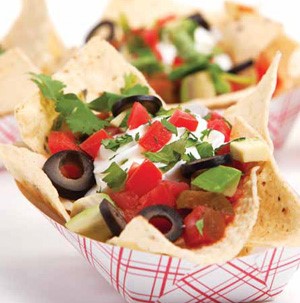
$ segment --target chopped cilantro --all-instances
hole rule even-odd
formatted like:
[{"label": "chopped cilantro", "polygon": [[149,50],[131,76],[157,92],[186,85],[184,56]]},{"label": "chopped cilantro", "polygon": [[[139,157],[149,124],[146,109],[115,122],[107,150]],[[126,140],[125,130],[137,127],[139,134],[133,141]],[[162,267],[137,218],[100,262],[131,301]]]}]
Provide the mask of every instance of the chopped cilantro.
[{"label": "chopped cilantro", "polygon": [[145,95],[149,94],[149,88],[146,86],[142,86],[142,85],[138,83],[138,77],[134,74],[131,73],[124,76],[125,84],[124,88],[121,89],[122,96],[123,95],[127,96],[138,95]]},{"label": "chopped cilantro", "polygon": [[202,141],[207,137],[208,137],[212,130],[213,129],[206,129],[202,131],[201,134],[200,140]]},{"label": "chopped cilantro", "polygon": [[207,142],[203,142],[201,143],[196,145],[196,148],[200,157],[203,159],[204,158],[206,158],[214,156],[214,150],[211,144]]},{"label": "chopped cilantro", "polygon": [[93,102],[88,103],[89,108],[92,110],[94,110],[100,112],[104,112],[111,111],[113,105],[118,101],[124,97],[121,95],[116,94],[107,92],[104,92],[100,97],[92,101]]},{"label": "chopped cilantro", "polygon": [[161,120],[162,125],[172,133],[176,135],[178,134],[178,132],[176,126],[175,126],[168,121],[167,118],[165,118]]},{"label": "chopped cilantro", "polygon": [[200,235],[204,236],[203,235],[204,221],[204,219],[199,219],[201,220],[196,221],[195,225],[196,225],[198,232],[199,230]]},{"label": "chopped cilantro", "polygon": [[127,177],[127,174],[123,169],[119,168],[121,167],[114,162],[109,166],[109,168],[102,173],[107,174],[103,179],[103,181],[107,183],[108,187],[115,190],[122,188],[125,182]]},{"label": "chopped cilantro", "polygon": [[166,164],[166,166],[161,168],[161,170],[165,172],[172,168],[177,162],[181,160],[185,153],[186,147],[186,140],[182,139],[178,139],[180,140],[171,143],[165,146],[161,151],[157,152],[145,152],[145,156],[151,161],[155,163],[161,163]]},{"label": "chopped cilantro", "polygon": [[90,135],[95,132],[105,127],[105,126],[109,124],[105,121],[98,119],[89,108],[87,104],[79,99],[78,95],[72,94],[64,94],[63,90],[66,86],[61,82],[53,79],[49,76],[41,74],[32,74],[32,81],[40,88],[41,92],[46,99],[55,102],[55,108],[58,113],[63,117],[72,132],[78,132],[84,134]]},{"label": "chopped cilantro", "polygon": [[172,108],[168,110],[162,107],[161,108],[156,114],[156,116],[166,116],[170,117],[177,109],[180,109],[180,107]]},{"label": "chopped cilantro", "polygon": [[138,142],[140,138],[140,134],[138,133],[136,133],[135,137],[135,141]]},{"label": "chopped cilantro", "polygon": [[125,134],[117,137],[113,139],[106,139],[102,140],[102,145],[107,149],[109,149],[113,151],[117,151],[120,147],[129,143],[133,141],[133,140],[132,136],[128,135],[129,134]]}]

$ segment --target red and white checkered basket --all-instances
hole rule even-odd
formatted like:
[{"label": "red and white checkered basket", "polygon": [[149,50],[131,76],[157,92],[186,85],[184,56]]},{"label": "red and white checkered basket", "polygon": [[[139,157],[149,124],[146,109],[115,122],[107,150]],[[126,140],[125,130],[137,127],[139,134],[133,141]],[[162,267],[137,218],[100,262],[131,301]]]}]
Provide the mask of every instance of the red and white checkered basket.
[{"label": "red and white checkered basket", "polygon": [[232,260],[222,265],[198,266],[183,260],[167,256],[151,254],[101,243],[76,235],[53,221],[50,221],[54,226],[82,255],[120,294],[127,302],[134,303],[142,302],[159,303],[205,303],[262,302],[271,300],[281,293],[288,281],[300,266],[300,248],[274,248],[249,256]]}]

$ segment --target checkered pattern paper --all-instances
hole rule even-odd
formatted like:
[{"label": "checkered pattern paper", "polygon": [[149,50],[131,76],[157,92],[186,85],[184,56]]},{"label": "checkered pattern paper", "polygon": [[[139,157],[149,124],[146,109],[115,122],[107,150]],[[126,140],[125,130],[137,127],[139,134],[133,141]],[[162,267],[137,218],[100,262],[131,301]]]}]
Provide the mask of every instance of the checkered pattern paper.
[{"label": "checkered pattern paper", "polygon": [[54,226],[82,255],[120,294],[127,302],[134,303],[146,302],[153,303],[219,303],[252,302],[257,301],[262,302],[270,300],[281,293],[290,278],[300,265],[300,249],[284,248],[276,248],[263,251],[258,254],[232,260],[222,265],[198,266],[186,261],[167,256],[151,254],[105,244],[81,237],[67,230],[51,220]]},{"label": "checkered pattern paper", "polygon": [[292,128],[300,110],[300,88],[287,93],[282,95],[272,100],[270,109],[269,124],[269,128],[272,140],[275,148],[281,148],[287,138],[289,133]]}]

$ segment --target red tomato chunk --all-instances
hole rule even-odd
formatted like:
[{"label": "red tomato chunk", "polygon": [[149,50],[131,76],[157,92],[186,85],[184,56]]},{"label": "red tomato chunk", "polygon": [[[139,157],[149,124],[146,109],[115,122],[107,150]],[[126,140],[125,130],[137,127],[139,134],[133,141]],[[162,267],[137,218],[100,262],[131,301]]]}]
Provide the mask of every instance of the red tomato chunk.
[{"label": "red tomato chunk", "polygon": [[137,168],[136,168],[132,175],[128,178],[125,185],[126,189],[135,193],[139,196],[141,197],[142,196],[151,190],[158,185],[158,184],[162,179],[162,174],[160,170],[151,162],[147,160],[146,160]]},{"label": "red tomato chunk", "polygon": [[[185,242],[188,247],[200,247],[205,245],[209,245],[218,241],[224,236],[225,230],[226,225],[224,216],[219,212],[207,207],[203,206],[198,206],[184,219],[185,229],[183,235]],[[202,231],[200,232],[196,224],[200,220],[202,220],[201,224],[202,226]]]},{"label": "red tomato chunk", "polygon": [[58,153],[58,152],[66,150],[80,150],[76,143],[76,140],[74,136],[71,132],[56,131],[52,131],[49,135],[48,139],[48,143],[49,149],[52,155],[53,154]]},{"label": "red tomato chunk", "polygon": [[139,143],[142,147],[148,151],[154,152],[158,151],[166,145],[170,140],[172,136],[171,132],[170,132],[163,126],[161,122],[157,121],[155,121],[148,129],[146,133],[140,138]]},{"label": "red tomato chunk", "polygon": [[176,110],[171,117],[169,121],[171,123],[175,126],[178,127],[184,127],[189,130],[191,131],[195,131],[197,128],[198,124],[198,120],[192,115],[188,113],[178,110]]},{"label": "red tomato chunk", "polygon": [[225,138],[225,142],[229,142],[230,140],[231,129],[227,122],[222,118],[220,119],[209,120],[207,126],[208,129],[216,130],[224,134]]},{"label": "red tomato chunk", "polygon": [[135,102],[132,108],[127,124],[130,130],[133,129],[137,128],[142,125],[148,122],[151,118],[145,107],[140,104],[139,102]]},{"label": "red tomato chunk", "polygon": [[88,154],[93,158],[95,159],[97,155],[101,145],[102,140],[105,139],[110,138],[112,137],[105,132],[107,131],[101,130],[100,130],[92,135],[82,143],[80,144],[80,148]]}]

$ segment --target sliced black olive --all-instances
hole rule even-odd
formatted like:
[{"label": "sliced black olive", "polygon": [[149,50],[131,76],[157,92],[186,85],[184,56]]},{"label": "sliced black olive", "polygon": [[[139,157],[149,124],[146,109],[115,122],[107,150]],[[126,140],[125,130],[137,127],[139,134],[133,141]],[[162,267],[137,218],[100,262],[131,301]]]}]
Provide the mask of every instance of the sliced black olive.
[{"label": "sliced black olive", "polygon": [[142,104],[148,111],[150,113],[154,115],[157,113],[162,106],[162,101],[158,98],[156,96],[148,95],[136,95],[132,96],[126,97],[118,101],[114,104],[112,108],[112,112],[114,117],[118,116],[121,113],[132,107],[135,102],[138,102]]},{"label": "sliced black olive", "polygon": [[254,61],[251,59],[248,60],[237,65],[236,65],[226,72],[230,73],[237,74],[253,66],[254,65]]},{"label": "sliced black olive", "polygon": [[196,13],[192,15],[187,18],[192,20],[200,26],[206,29],[206,30],[210,30],[211,27],[207,20],[199,13]]},{"label": "sliced black olive", "polygon": [[175,242],[182,234],[183,228],[183,222],[181,217],[178,212],[174,209],[168,206],[164,205],[153,205],[155,206],[150,206],[143,209],[139,214],[146,218],[149,222],[151,219],[158,218],[162,218],[167,220],[171,223],[171,227],[170,230],[165,233],[164,232],[165,237],[171,241],[171,242]]},{"label": "sliced black olive", "polygon": [[108,200],[104,199],[100,204],[99,209],[102,216],[107,226],[110,230],[114,236],[119,236],[122,231],[125,227],[126,226],[126,222],[121,212],[108,201]]},{"label": "sliced black olive", "polygon": [[108,41],[110,41],[114,39],[115,35],[115,25],[112,21],[106,20],[99,22],[91,31],[90,31],[85,40],[86,43],[94,36],[99,32],[104,29],[107,31],[106,36],[102,37],[104,39]]},{"label": "sliced black olive", "polygon": [[180,166],[182,176],[186,178],[190,178],[194,173],[200,170],[215,167],[221,165],[227,164],[232,162],[232,159],[229,153],[224,155],[220,155],[203,159],[197,160],[183,164]]},{"label": "sliced black olive", "polygon": [[[93,159],[83,152],[71,150],[62,151],[55,154],[48,158],[43,167],[43,170],[47,175],[58,192],[61,197],[69,199],[74,200],[78,199],[84,196],[96,183],[93,172],[94,168]],[[70,166],[77,171],[77,176],[67,176],[68,170]]]}]

